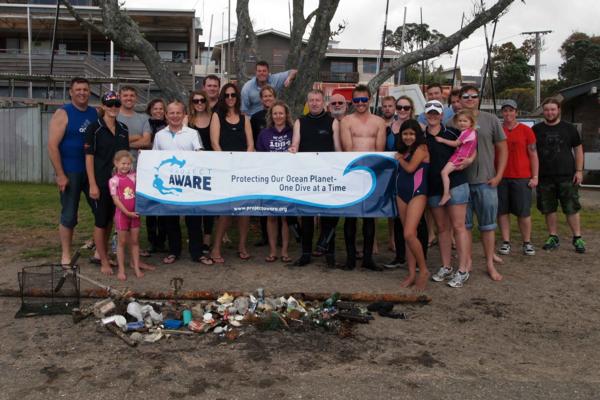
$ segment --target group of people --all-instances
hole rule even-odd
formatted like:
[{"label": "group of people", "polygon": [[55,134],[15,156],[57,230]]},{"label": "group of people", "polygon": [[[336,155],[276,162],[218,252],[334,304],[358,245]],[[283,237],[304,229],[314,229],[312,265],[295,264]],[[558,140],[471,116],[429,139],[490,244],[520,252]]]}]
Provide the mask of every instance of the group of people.
[{"label": "group of people", "polygon": [[[479,110],[479,89],[468,85],[451,92],[449,106],[444,106],[441,85],[429,85],[424,112],[417,116],[412,98],[406,96],[382,98],[381,118],[370,111],[371,93],[366,85],[355,86],[350,103],[340,94],[331,95],[327,106],[324,93],[314,88],[306,96],[308,112],[294,121],[287,103],[277,99],[282,89],[290,84],[297,72],[292,70],[270,75],[268,63],[260,61],[256,67],[256,75],[240,89],[233,83],[222,84],[216,75],[205,76],[202,89],[191,92],[187,106],[177,100],[166,103],[160,99],[149,101],[145,115],[134,112],[137,96],[135,88],[126,86],[103,94],[98,112],[89,106],[89,82],[77,77],[70,84],[71,103],[56,111],[50,123],[48,150],[55,170],[62,206],[59,230],[63,264],[68,264],[81,191],[86,195],[94,216],[95,255],[91,258],[107,276],[114,271],[106,248],[113,221],[118,235],[117,257],[118,279],[125,279],[125,246],[130,244],[131,266],[138,277],[152,267],[139,260],[145,252],[139,246],[140,217],[135,211],[135,163],[138,150],[307,152],[360,151],[370,152],[395,151],[397,160],[396,199],[399,217],[389,220],[390,247],[397,253],[392,261],[381,266],[374,262],[375,219],[362,217],[363,249],[357,252],[357,218],[345,217],[343,228],[346,256],[344,264],[335,263],[335,233],[339,217],[319,217],[320,231],[315,246],[315,216],[261,218],[262,239],[270,247],[265,262],[293,262],[288,252],[291,230],[300,238],[302,254],[291,265],[299,267],[309,264],[315,255],[324,255],[328,267],[353,270],[361,257],[363,268],[380,271],[407,263],[408,275],[400,286],[424,290],[429,279],[460,288],[469,278],[473,263],[471,257],[473,213],[477,216],[488,274],[495,281],[503,279],[495,265],[502,261],[495,251],[495,231],[499,223],[502,239],[498,254],[511,254],[509,214],[516,215],[522,238],[522,253],[530,256],[536,254],[531,238],[532,189],[537,188],[537,205],[545,217],[550,235],[542,247],[547,251],[559,247],[557,208],[559,200],[573,234],[575,251],[585,253],[585,243],[581,237],[577,186],[582,182],[583,150],[575,126],[560,120],[560,102],[551,98],[543,103],[544,120],[531,129],[516,119],[518,105],[511,99],[502,104],[503,123],[495,115]],[[233,217],[185,216],[191,260],[207,265],[224,263],[222,246]],[[149,252],[167,251],[162,263],[171,265],[181,256],[182,238],[179,216],[146,217]],[[237,217],[239,238],[237,254],[242,261],[252,258],[247,246],[250,217]],[[426,260],[431,235],[436,230],[442,265],[431,275]],[[451,248],[456,247],[458,267],[452,268]]]}]

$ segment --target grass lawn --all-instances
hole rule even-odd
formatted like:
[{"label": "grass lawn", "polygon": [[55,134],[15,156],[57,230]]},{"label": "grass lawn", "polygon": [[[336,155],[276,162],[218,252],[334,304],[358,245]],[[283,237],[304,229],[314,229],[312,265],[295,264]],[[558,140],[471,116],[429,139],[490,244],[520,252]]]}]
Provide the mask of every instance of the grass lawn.
[{"label": "grass lawn", "polygon": [[[58,192],[55,185],[45,184],[3,183],[0,186],[0,231],[5,237],[18,236],[32,239],[24,245],[18,255],[24,259],[47,258],[60,255],[60,246],[57,231],[60,208]],[[82,245],[87,239],[91,238],[93,226],[93,217],[83,195],[80,202],[79,223],[76,229],[74,241],[76,246]],[[584,231],[600,231],[600,208],[582,209],[581,216]],[[534,207],[532,211],[533,223],[533,240],[538,248],[546,238],[546,231],[543,217]],[[387,246],[387,223],[386,219],[379,219],[377,229],[377,236],[381,255],[385,253]],[[337,247],[342,253],[344,248],[343,239],[343,223],[338,223]],[[560,218],[561,235],[565,236],[569,234],[562,214]],[[141,237],[143,247],[147,246],[145,227],[143,223]],[[253,228],[249,243],[250,247],[257,239],[256,228]],[[237,238],[237,231],[232,228],[229,234],[234,244]],[[515,220],[512,225],[516,240],[519,240]],[[295,254],[295,244],[291,243],[291,254]],[[474,230],[474,239],[478,238],[478,231]],[[185,230],[185,224],[181,225]]]}]

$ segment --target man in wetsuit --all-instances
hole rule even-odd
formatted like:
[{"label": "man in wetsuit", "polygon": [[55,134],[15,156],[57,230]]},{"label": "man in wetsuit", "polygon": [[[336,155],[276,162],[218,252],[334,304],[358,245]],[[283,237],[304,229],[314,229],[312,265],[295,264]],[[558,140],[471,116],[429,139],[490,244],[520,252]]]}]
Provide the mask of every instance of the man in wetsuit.
[{"label": "man in wetsuit", "polygon": [[[309,92],[307,98],[309,113],[297,120],[294,125],[292,143],[289,152],[321,152],[342,151],[339,137],[339,122],[325,111],[324,93],[316,89]],[[302,224],[302,255],[293,265],[298,267],[307,265],[311,262],[312,246],[314,230],[314,216],[303,216],[301,220]],[[322,231],[333,233],[325,255],[328,267],[335,268],[335,227],[338,221],[338,217],[321,217]]]},{"label": "man in wetsuit", "polygon": [[[371,114],[369,107],[371,96],[369,89],[364,85],[357,85],[351,94],[355,112],[345,117],[341,122],[340,137],[343,151],[366,152],[384,151],[386,139],[386,123],[381,117]],[[373,218],[363,218],[363,232],[364,242],[362,267],[380,272],[383,268],[376,265],[372,257],[375,232],[375,222]],[[351,270],[355,268],[356,262],[356,232],[357,218],[346,218],[344,225],[344,234],[346,245],[347,259],[344,269]]]}]

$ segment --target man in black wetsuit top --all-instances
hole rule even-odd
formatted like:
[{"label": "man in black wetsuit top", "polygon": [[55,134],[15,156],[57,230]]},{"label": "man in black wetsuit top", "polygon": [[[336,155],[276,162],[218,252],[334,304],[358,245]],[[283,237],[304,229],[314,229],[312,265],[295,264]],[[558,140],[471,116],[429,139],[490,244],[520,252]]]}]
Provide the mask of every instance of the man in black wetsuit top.
[{"label": "man in black wetsuit top", "polygon": [[[298,119],[294,124],[292,144],[289,150],[291,152],[324,152],[341,151],[341,147],[339,135],[339,122],[325,111],[324,93],[320,90],[311,90],[306,97],[309,110],[308,114]],[[306,266],[311,260],[314,229],[314,216],[304,216],[301,218],[302,224],[302,256],[292,265],[297,266]],[[327,267],[335,268],[335,238],[333,233],[326,254]],[[335,227],[338,221],[338,217],[322,217],[321,221],[323,232],[335,232]]]}]

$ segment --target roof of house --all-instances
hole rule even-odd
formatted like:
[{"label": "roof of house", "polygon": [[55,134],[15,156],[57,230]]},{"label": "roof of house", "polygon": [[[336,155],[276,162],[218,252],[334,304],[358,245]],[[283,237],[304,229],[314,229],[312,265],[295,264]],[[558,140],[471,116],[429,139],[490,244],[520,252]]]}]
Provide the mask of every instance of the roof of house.
[{"label": "roof of house", "polygon": [[597,92],[600,85],[600,78],[597,79],[571,86],[558,91],[558,93],[563,97],[563,101],[567,101],[578,96],[589,93],[592,88],[594,87],[598,88],[596,90]]}]

